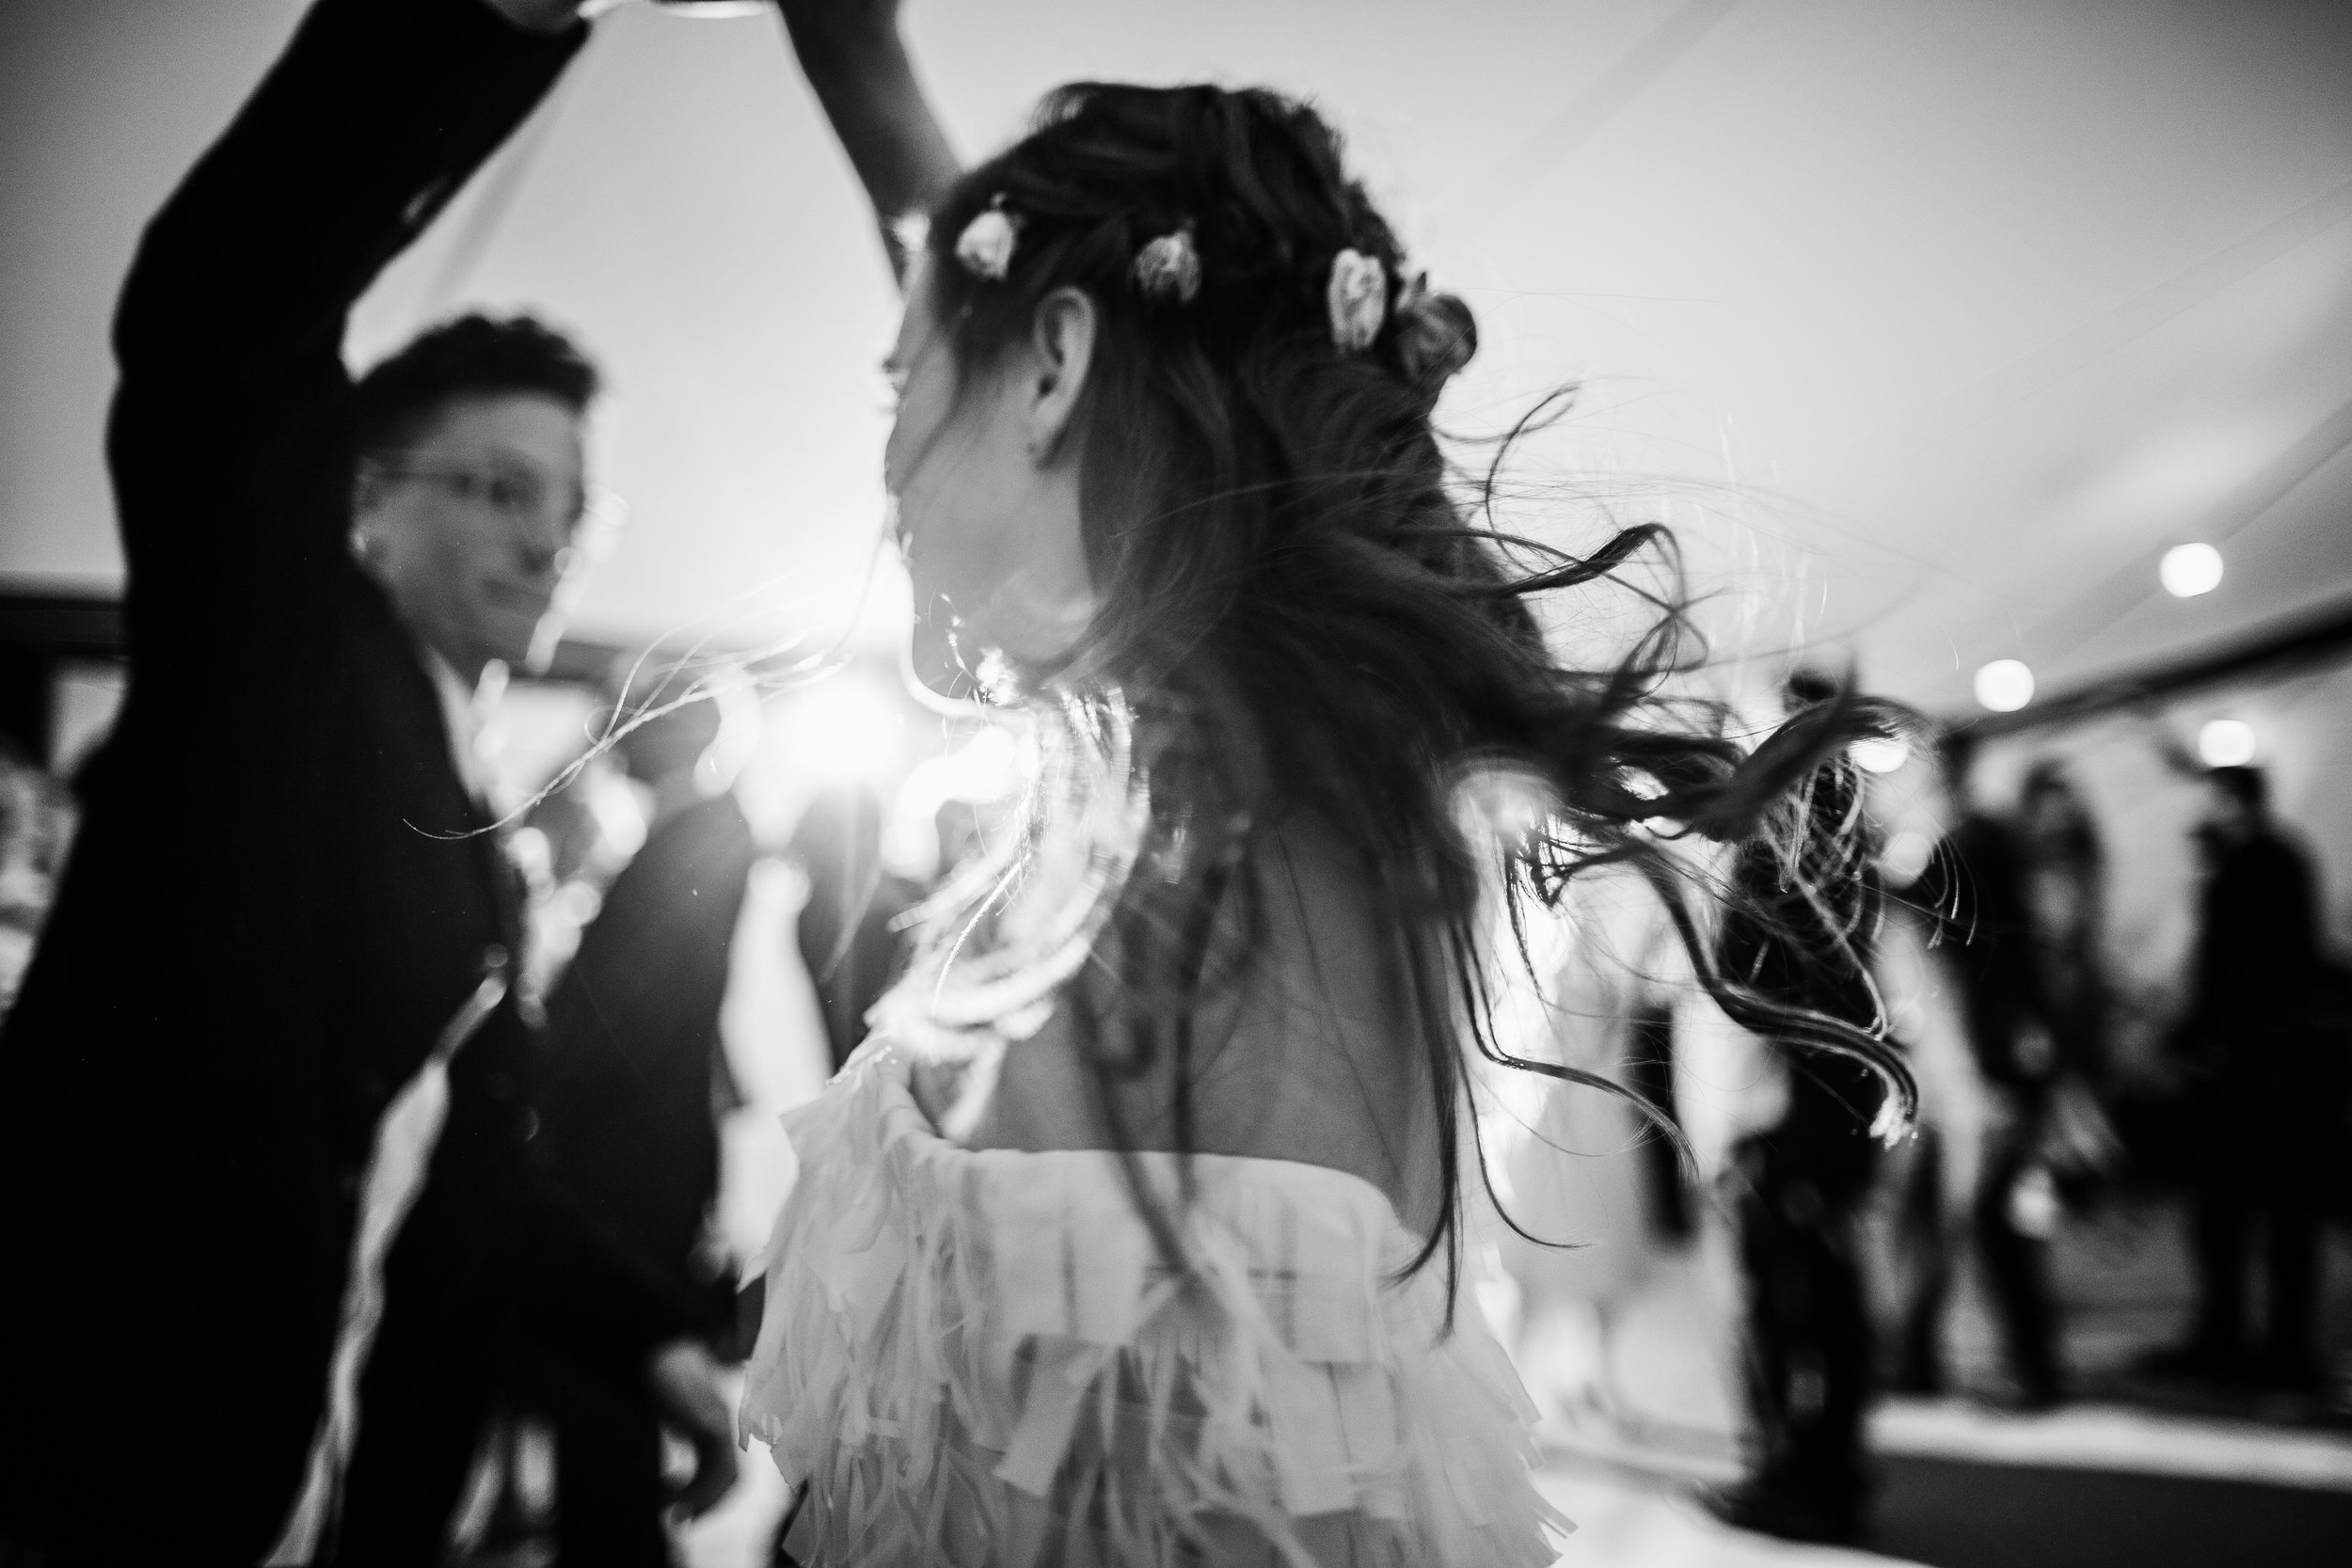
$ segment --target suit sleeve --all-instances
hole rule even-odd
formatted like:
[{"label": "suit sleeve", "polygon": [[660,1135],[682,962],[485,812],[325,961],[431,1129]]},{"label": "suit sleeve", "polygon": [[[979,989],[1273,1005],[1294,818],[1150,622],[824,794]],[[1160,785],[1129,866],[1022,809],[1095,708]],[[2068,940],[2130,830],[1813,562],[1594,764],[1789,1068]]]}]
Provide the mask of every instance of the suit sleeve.
[{"label": "suit sleeve", "polygon": [[583,1218],[571,1200],[542,1174],[533,1173],[524,1234],[528,1239],[513,1284],[521,1319],[534,1337],[564,1347],[585,1362],[625,1381],[642,1375],[655,1348],[680,1338],[711,1333],[717,1326],[709,1302],[652,1269]]},{"label": "suit sleeve", "polygon": [[127,562],[134,651],[173,621],[202,614],[201,626],[233,626],[342,554],[347,477],[334,455],[350,383],[340,350],[354,302],[542,97],[585,36],[534,37],[509,25],[480,0],[320,0],[259,88],[145,230],[119,303],[113,336],[120,375],[107,442]]}]

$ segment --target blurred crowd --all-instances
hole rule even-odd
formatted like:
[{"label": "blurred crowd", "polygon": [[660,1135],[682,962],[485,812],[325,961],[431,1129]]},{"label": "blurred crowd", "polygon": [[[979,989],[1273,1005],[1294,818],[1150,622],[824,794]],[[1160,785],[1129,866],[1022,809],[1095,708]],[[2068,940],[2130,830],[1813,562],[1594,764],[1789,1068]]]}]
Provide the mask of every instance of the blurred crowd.
[{"label": "blurred crowd", "polygon": [[[1663,1106],[1692,1157],[1684,1168],[1632,1113],[1565,1096],[1502,1118],[1509,1217],[1540,1238],[1600,1241],[1609,1256],[1557,1253],[1499,1230],[1524,1371],[1575,1440],[1671,1446],[1677,1421],[1704,1425],[1704,1406],[1639,1337],[1694,1309],[1661,1295],[1718,1301],[1745,1476],[1718,1498],[1733,1521],[1792,1539],[1862,1540],[1873,1484],[1865,1413],[1878,1394],[1960,1398],[2024,1413],[2084,1396],[2316,1419],[2342,1403],[2344,1345],[2325,1342],[2325,1231],[2352,1200],[2352,980],[2327,932],[2313,853],[2271,809],[2266,775],[2255,767],[2201,768],[2158,738],[2168,790],[2190,806],[2187,944],[2179,974],[2162,978],[2118,962],[2108,838],[2068,761],[2010,752],[2013,797],[1989,804],[1979,744],[1962,729],[1915,757],[1869,756],[1860,798],[1814,803],[1870,818],[1880,903],[1851,917],[1871,951],[1876,1001],[1919,1085],[1918,1129],[1883,1148],[1867,1131],[1885,1106],[1867,1075],[1800,1046],[1739,1030],[1664,958],[1663,918],[1637,890],[1594,897],[1576,949],[1561,956],[1558,1007],[1534,1023],[1561,1060],[1609,1078]],[[2119,1222],[2138,1245],[2151,1212],[2178,1226],[2185,1317],[2166,1338],[2074,1364],[2058,1277],[2087,1263],[2057,1253]],[[1625,1148],[1613,1180],[1559,1156]]]},{"label": "blurred crowd", "polygon": [[[2174,1340],[2144,1349],[2129,1370],[2143,1381],[2325,1398],[2336,1370],[2322,1337],[2323,1233],[2352,1194],[2345,1139],[2352,1077],[2352,981],[2328,939],[2313,856],[2272,812],[2260,768],[2178,767],[2181,789],[2196,792],[2194,942],[2153,1048],[2117,1049],[2118,1023],[2136,1006],[2110,957],[2107,838],[2065,764],[2033,760],[2002,810],[1979,801],[1976,746],[1960,731],[1935,750],[1942,834],[1923,856],[1878,833],[1877,907],[1867,912],[1882,1006],[1921,1085],[1918,1133],[1886,1150],[1867,1132],[1880,1104],[1869,1078],[1734,1029],[1666,962],[1653,913],[1588,899],[1608,914],[1546,951],[1556,1006],[1533,1022],[1562,1059],[1598,1070],[1656,1106],[1697,1164],[1570,1088],[1516,1112],[1538,1135],[1505,1147],[1504,1207],[1533,1235],[1672,1254],[1718,1222],[1730,1243],[1748,1477],[1721,1498],[1737,1523],[1804,1540],[1859,1539],[1870,1487],[1863,1416],[1877,1393],[1964,1396],[2018,1410],[2047,1409],[2081,1390],[2053,1279],[2053,1248],[2068,1223],[2153,1194],[2178,1212],[2193,1307]],[[818,778],[784,826],[755,828],[736,796],[764,707],[741,675],[647,687],[634,659],[616,668],[584,752],[519,803],[504,843],[531,909],[529,968],[548,1018],[533,1104],[541,1148],[564,1188],[644,1266],[708,1303],[715,1343],[744,1354],[740,1274],[755,1234],[727,1234],[721,1194],[730,1117],[779,1106],[742,1080],[773,1073],[728,1046],[723,1022],[750,968],[790,971],[810,1050],[801,1093],[845,1060],[904,957],[906,913],[1003,826],[1006,786],[942,791],[936,763],[880,779]],[[539,1538],[607,1542],[657,1528],[665,1462],[656,1410],[558,1356],[517,1371],[470,1497],[479,1548]],[[72,829],[72,792],[12,752],[0,759],[0,883],[8,990],[31,948]],[[1605,1310],[1620,1286],[1523,1241],[1496,1254],[1531,1384],[1563,1397],[1562,1315]],[[1950,1308],[1968,1276],[1997,1331],[1998,1377],[1955,1374]],[[1556,1168],[1557,1151],[1609,1152],[1635,1201],[1602,1217]],[[763,870],[783,874],[782,922],[751,915]]]}]

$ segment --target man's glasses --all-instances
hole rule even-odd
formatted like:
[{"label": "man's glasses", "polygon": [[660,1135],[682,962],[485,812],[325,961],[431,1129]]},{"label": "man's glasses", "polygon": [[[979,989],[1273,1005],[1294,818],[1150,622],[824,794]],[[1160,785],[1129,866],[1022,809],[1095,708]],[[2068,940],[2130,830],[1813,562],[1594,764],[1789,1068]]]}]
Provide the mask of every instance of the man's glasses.
[{"label": "man's glasses", "polygon": [[590,496],[580,485],[560,485],[538,472],[517,465],[475,465],[411,458],[377,461],[375,467],[389,478],[432,484],[461,502],[491,512],[509,525],[540,536],[560,535],[558,542],[567,542],[590,511]]}]

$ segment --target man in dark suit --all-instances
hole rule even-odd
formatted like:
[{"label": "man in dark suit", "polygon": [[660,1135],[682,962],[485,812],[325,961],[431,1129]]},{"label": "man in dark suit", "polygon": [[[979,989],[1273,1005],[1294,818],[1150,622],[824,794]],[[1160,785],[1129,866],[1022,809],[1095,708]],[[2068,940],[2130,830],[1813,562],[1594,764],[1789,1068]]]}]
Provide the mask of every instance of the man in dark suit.
[{"label": "man in dark suit", "polygon": [[[2324,1373],[2319,1349],[2321,1166],[2343,1090],[2315,1018],[2324,974],[2317,879],[2306,852],[2287,839],[2270,816],[2266,776],[2256,767],[2224,767],[2207,773],[2207,806],[2196,833],[2205,864],[2190,1008],[2171,1041],[2174,1069],[2185,1087],[2193,1150],[2191,1240],[2197,1288],[2193,1323],[2185,1343],[2147,1358],[2153,1370],[2236,1377],[2295,1389],[2317,1386]],[[2249,1355],[2245,1258],[2259,1224],[2266,1269],[2267,1321],[2258,1348]]]},{"label": "man in dark suit", "polygon": [[521,942],[505,863],[468,772],[464,700],[489,661],[525,657],[580,506],[580,419],[594,373],[545,328],[474,320],[430,337],[355,388],[339,354],[352,303],[549,88],[584,35],[567,0],[321,0],[266,81],[149,228],[121,299],[115,338],[121,374],[107,446],[126,556],[131,687],[116,732],[84,776],[86,823],[0,1051],[0,1556],[52,1562],[437,1561],[510,1329],[522,1325],[619,1377],[646,1378],[703,1456],[698,1501],[725,1486],[733,1458],[707,1357],[687,1336],[698,1314],[570,1214],[535,1174],[526,1082],[536,1006],[507,985]]},{"label": "man in dark suit", "polygon": [[[1958,816],[1908,896],[1932,922],[1938,959],[1956,984],[1964,1029],[1987,1104],[1975,1192],[1949,1197],[1966,1203],[1966,1240],[1973,1241],[1998,1320],[2019,1407],[2046,1409],[2062,1396],[2057,1303],[2048,1282],[2048,1237],[2022,1226],[2014,1193],[2041,1150],[2058,1071],[2088,1065],[2061,1057],[2061,1042],[2074,1040],[2078,1031],[2055,1027],[2042,987],[2028,907],[2025,851],[2011,827],[1976,808],[1971,794],[1974,739],[1957,731],[1943,737],[1946,785]],[[1938,1160],[1918,1161],[1914,1193],[1923,1265],[1903,1310],[1903,1341],[1896,1383],[1907,1393],[1941,1393],[1947,1380],[1941,1343],[1963,1234],[1945,1227]]]},{"label": "man in dark suit", "polygon": [[[1869,1132],[1883,1093],[1876,1073],[1855,1060],[1806,1048],[1761,1018],[1751,1022],[1785,1065],[1788,1104],[1775,1124],[1735,1144],[1730,1198],[1747,1301],[1743,1391],[1756,1435],[1751,1474],[1715,1502],[1722,1514],[1745,1528],[1794,1540],[1851,1543],[1861,1538],[1873,1482],[1863,1440],[1874,1348],[1859,1261],[1860,1215],[1880,1152]],[[1823,768],[1803,798],[1802,851],[1793,867],[1772,844],[1751,840],[1734,859],[1731,873],[1738,898],[1718,937],[1717,961],[1725,977],[1782,1008],[1828,1014],[1867,1031],[1880,1022],[1868,968],[1881,902],[1870,834],[1841,828],[1860,810],[1861,775],[1847,767]],[[1835,695],[1825,681],[1802,672],[1787,687],[1792,712]]]},{"label": "man in dark suit", "polygon": [[[747,691],[739,705],[717,696],[679,703],[665,689],[645,703],[646,718],[623,731],[615,750],[654,801],[645,840],[603,894],[601,908],[549,996],[538,1102],[548,1165],[560,1190],[605,1233],[680,1291],[708,1301],[715,1329],[732,1318],[735,1281],[714,1267],[706,1236],[719,1180],[719,1108],[733,1096],[719,1033],[734,935],[756,851],[753,831],[730,789],[743,753],[726,719],[754,723],[758,710]],[[658,1526],[662,1454],[655,1410],[644,1388],[616,1384],[560,1351],[541,1357],[538,1395],[556,1429],[556,1556],[568,1568],[638,1568],[669,1560]]]}]

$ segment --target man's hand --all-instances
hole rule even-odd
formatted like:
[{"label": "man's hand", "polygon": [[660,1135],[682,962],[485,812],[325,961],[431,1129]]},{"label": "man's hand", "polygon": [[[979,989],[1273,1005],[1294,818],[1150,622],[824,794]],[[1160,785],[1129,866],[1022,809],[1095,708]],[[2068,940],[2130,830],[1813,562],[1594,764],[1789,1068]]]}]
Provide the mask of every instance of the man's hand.
[{"label": "man's hand", "polygon": [[563,31],[574,22],[582,9],[586,0],[484,0],[489,7],[516,26],[529,32],[550,35]]},{"label": "man's hand", "polygon": [[665,1422],[691,1444],[695,1457],[695,1472],[673,1502],[681,1518],[691,1520],[709,1512],[732,1488],[738,1476],[738,1454],[733,1418],[721,1386],[721,1369],[699,1339],[686,1338],[667,1342],[654,1353],[648,1367],[648,1382]]}]

